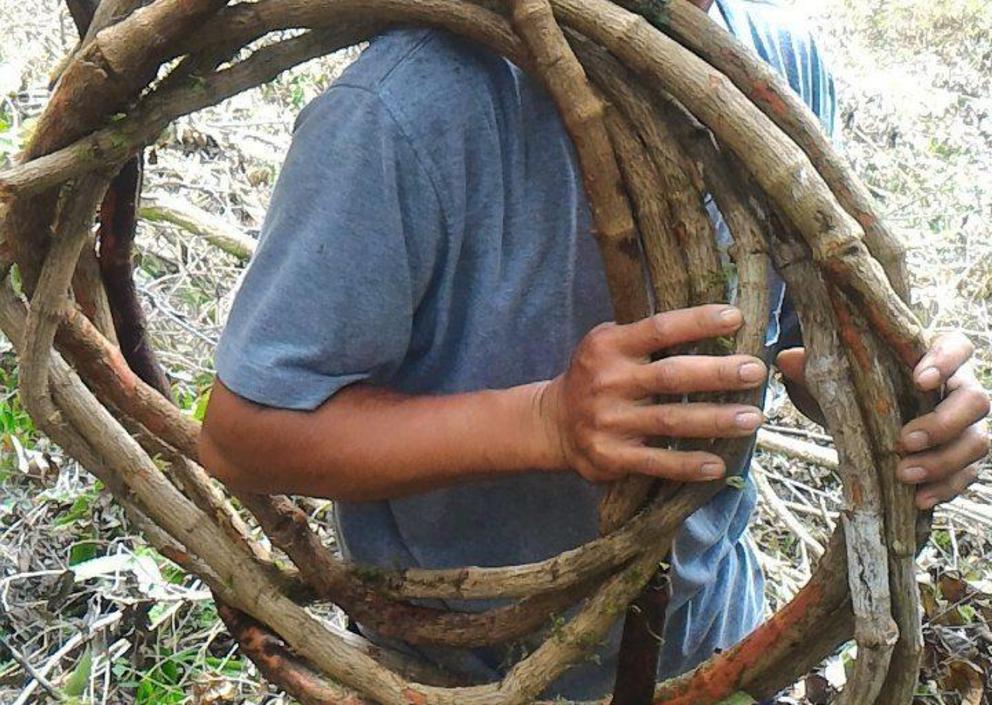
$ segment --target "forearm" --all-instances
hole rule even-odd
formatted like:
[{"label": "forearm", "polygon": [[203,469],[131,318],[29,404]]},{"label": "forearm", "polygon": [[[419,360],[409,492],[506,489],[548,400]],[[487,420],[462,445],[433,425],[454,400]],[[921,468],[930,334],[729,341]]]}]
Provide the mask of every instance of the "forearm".
[{"label": "forearm", "polygon": [[217,381],[209,405],[200,444],[201,456],[207,470],[237,491],[300,494],[352,501],[362,501],[399,497],[486,476],[514,473],[533,468],[555,469],[557,456],[540,421],[541,383],[507,389],[440,396],[406,396],[361,384],[345,388],[313,412],[302,412],[259,406],[236,396]]}]

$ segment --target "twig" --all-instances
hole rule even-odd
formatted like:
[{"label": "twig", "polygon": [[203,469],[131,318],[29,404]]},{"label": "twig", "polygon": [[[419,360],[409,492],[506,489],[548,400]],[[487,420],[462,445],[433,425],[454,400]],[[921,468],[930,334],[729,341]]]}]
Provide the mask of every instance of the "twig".
[{"label": "twig", "polygon": [[35,683],[47,692],[57,701],[62,702],[66,699],[62,692],[57,688],[40,672],[33,667],[28,659],[23,656],[7,639],[0,635],[0,644],[24,670],[32,680],[31,683]]},{"label": "twig", "polygon": [[788,508],[774,490],[765,475],[764,470],[757,461],[751,460],[751,471],[760,496],[772,512],[778,516],[783,522],[812,553],[816,558],[820,558],[824,552],[823,546],[813,538],[803,525]]},{"label": "twig", "polygon": [[803,428],[798,428],[770,423],[766,423],[762,428],[765,430],[788,436],[800,436],[808,439],[814,441],[832,443],[832,437],[824,433],[813,431]]},{"label": "twig", "polygon": [[166,222],[181,228],[193,235],[201,238],[242,262],[247,262],[254,253],[256,245],[255,241],[239,232],[221,219],[208,212],[169,196],[161,194],[143,196],[138,212],[139,216],[148,221],[157,223]]},{"label": "twig", "polygon": [[836,471],[838,467],[838,458],[835,450],[811,443],[798,440],[764,429],[760,429],[757,434],[757,445],[759,449],[774,453],[778,453],[808,463]]},{"label": "twig", "polygon": [[[45,663],[41,668],[37,669],[37,674],[44,678],[66,657],[75,650],[89,642],[98,632],[118,622],[124,615],[120,612],[114,612],[99,618],[83,632],[79,632],[68,639]],[[25,705],[30,702],[34,692],[39,686],[44,687],[36,675],[33,681],[27,684],[22,690],[12,705]]]}]

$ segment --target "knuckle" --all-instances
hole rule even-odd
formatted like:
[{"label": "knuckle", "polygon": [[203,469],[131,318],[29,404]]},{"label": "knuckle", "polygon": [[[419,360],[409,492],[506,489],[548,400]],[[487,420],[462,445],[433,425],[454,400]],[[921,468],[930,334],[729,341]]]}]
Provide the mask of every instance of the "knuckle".
[{"label": "knuckle", "polygon": [[673,407],[669,405],[660,405],[655,407],[653,423],[656,433],[662,436],[673,436],[676,430],[675,415],[673,411]]},{"label": "knuckle", "polygon": [[729,409],[727,410],[720,410],[712,414],[708,415],[710,430],[713,435],[723,435],[736,430],[737,426],[736,419],[737,409]]},{"label": "knuckle", "polygon": [[985,428],[974,426],[970,432],[971,442],[975,453],[980,457],[985,457],[990,452],[990,440],[988,432]]},{"label": "knuckle", "polygon": [[676,362],[669,359],[657,362],[654,366],[654,384],[658,392],[669,393],[678,391],[680,375],[677,368],[678,366]]},{"label": "knuckle", "polygon": [[961,350],[967,357],[971,357],[973,355],[975,348],[974,344],[969,337],[959,332],[957,332],[952,335],[954,344],[961,349]]},{"label": "knuckle", "polygon": [[612,456],[606,456],[601,463],[597,465],[601,472],[609,478],[620,478],[626,475],[627,473],[623,465],[619,460]]},{"label": "knuckle", "polygon": [[987,417],[992,409],[988,395],[980,387],[971,391],[972,397],[973,395],[976,413],[982,418]]},{"label": "knuckle", "polygon": [[576,463],[576,471],[584,478],[594,483],[599,483],[606,482],[612,479],[610,475],[594,464],[585,460]]},{"label": "knuckle", "polygon": [[645,457],[644,464],[644,471],[652,475],[663,477],[670,477],[674,474],[672,464],[668,456],[658,453],[653,453]]},{"label": "knuckle", "polygon": [[730,425],[727,421],[725,415],[721,413],[714,413],[703,416],[698,425],[700,431],[697,435],[715,438],[726,436]]},{"label": "knuckle", "polygon": [[612,471],[615,464],[615,459],[609,451],[608,445],[602,437],[598,434],[594,434],[583,442],[583,453],[590,463],[602,471]]},{"label": "knuckle", "polygon": [[602,408],[595,412],[592,421],[592,425],[595,430],[601,433],[610,433],[615,432],[623,427],[623,416],[619,411],[614,408]]},{"label": "knuckle", "polygon": [[609,323],[603,323],[595,327],[587,333],[583,340],[582,349],[586,354],[598,358],[603,356],[609,353],[613,347],[612,341],[615,324]]},{"label": "knuckle", "polygon": [[651,335],[654,340],[659,343],[663,343],[668,337],[670,325],[666,314],[658,314],[650,317],[650,324]]},{"label": "knuckle", "polygon": [[955,425],[953,420],[948,413],[944,413],[938,411],[933,413],[929,421],[929,430],[931,435],[940,438],[947,438],[955,435]]},{"label": "knuckle", "polygon": [[589,390],[595,396],[603,396],[611,394],[620,387],[620,377],[613,369],[599,369],[594,372],[589,384]]},{"label": "knuckle", "polygon": [[694,475],[698,475],[701,463],[701,459],[695,454],[688,453],[684,453],[679,456],[677,463],[677,469],[680,475],[685,478],[690,478]]},{"label": "knuckle", "polygon": [[980,476],[980,466],[977,464],[973,464],[967,468],[964,474],[965,482],[965,489],[979,480]]},{"label": "knuckle", "polygon": [[953,495],[957,495],[963,493],[972,484],[978,479],[978,473],[977,466],[972,465],[958,472],[950,483],[953,490]]},{"label": "knuckle", "polygon": [[720,360],[717,369],[717,377],[722,387],[729,388],[733,388],[739,386],[740,382],[739,369],[742,363],[740,359],[730,358]]}]

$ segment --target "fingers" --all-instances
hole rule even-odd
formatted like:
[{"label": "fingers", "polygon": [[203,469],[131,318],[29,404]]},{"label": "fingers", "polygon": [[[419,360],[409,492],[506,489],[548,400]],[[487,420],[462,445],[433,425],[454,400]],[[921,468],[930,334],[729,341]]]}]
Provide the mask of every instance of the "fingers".
[{"label": "fingers", "polygon": [[690,356],[674,356],[633,368],[631,376],[632,391],[636,399],[658,394],[677,395],[700,392],[709,392],[751,389],[759,386],[767,379],[768,369],[759,358],[743,355],[730,355],[722,357]]},{"label": "fingers", "polygon": [[620,467],[626,472],[653,476],[679,482],[698,482],[718,479],[724,475],[725,470],[723,461],[717,456],[709,453],[690,451],[678,451],[641,446],[624,448],[618,454],[617,461]]},{"label": "fingers", "polygon": [[975,463],[959,471],[944,481],[926,485],[916,494],[916,504],[920,509],[927,510],[939,503],[949,501],[961,494],[972,484],[978,480],[980,472],[980,465]]},{"label": "fingers", "polygon": [[615,335],[618,347],[630,356],[643,357],[678,345],[732,334],[743,324],[742,313],[736,308],[721,304],[712,304],[657,314],[631,324],[614,326],[610,334]]},{"label": "fingers", "polygon": [[974,350],[974,346],[968,338],[960,333],[954,332],[939,336],[935,341],[929,352],[923,357],[914,370],[913,379],[918,388],[923,391],[931,391],[937,389],[951,378],[957,370],[969,360]]},{"label": "fingers", "polygon": [[805,348],[792,348],[783,351],[776,357],[775,364],[787,380],[802,384],[805,380],[805,374],[806,352]]},{"label": "fingers", "polygon": [[916,499],[917,506],[926,510],[938,503],[952,499],[966,489],[978,477],[979,463],[990,451],[986,418],[990,409],[989,397],[976,379],[968,363],[974,347],[963,335],[954,333],[940,337],[914,371],[914,381],[921,390],[928,391],[946,385],[947,395],[932,412],[910,422],[902,429],[900,440],[903,450],[911,454],[903,458],[897,469],[897,475],[902,481],[920,486]]},{"label": "fingers", "polygon": [[617,420],[618,431],[637,437],[660,436],[678,438],[730,438],[747,436],[755,432],[764,420],[761,411],[756,407],[744,405],[701,403],[651,405],[631,408]]},{"label": "fingers", "polygon": [[906,424],[901,431],[900,442],[905,451],[912,453],[939,446],[956,438],[971,426],[988,415],[990,407],[989,399],[984,390],[971,375],[958,374],[953,375],[947,387],[951,390],[947,397],[936,406],[935,410]]},{"label": "fingers", "polygon": [[902,459],[897,469],[898,479],[911,484],[934,483],[942,483],[950,480],[963,469],[980,460],[988,454],[989,446],[988,435],[984,424],[975,424],[949,443],[937,449],[908,456]]}]

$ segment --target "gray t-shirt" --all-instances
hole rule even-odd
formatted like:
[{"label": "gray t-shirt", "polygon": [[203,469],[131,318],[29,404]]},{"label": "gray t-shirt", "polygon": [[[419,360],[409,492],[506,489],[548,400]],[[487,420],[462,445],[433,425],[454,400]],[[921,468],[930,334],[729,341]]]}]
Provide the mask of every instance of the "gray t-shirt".
[{"label": "gray t-shirt", "polygon": [[[273,195],[258,249],[233,308],[215,359],[219,377],[234,393],[264,405],[309,411],[347,385],[362,381],[411,394],[438,394],[501,388],[553,377],[565,370],[575,345],[591,327],[611,317],[609,300],[573,149],[554,106],[541,88],[512,64],[469,43],[435,30],[403,29],[380,35],[328,90],[303,110]],[[575,475],[534,472],[513,477],[475,482],[392,501],[336,504],[340,543],[351,560],[388,567],[444,567],[517,564],[540,560],[596,538],[596,506],[602,490]],[[756,498],[750,482],[743,490],[728,488],[686,522],[672,549],[673,587],[661,664],[662,676],[680,672],[744,637],[763,616],[763,581],[743,535]],[[571,669],[550,691],[569,697],[598,697],[611,687],[619,629],[614,629],[597,662]],[[498,678],[507,662],[501,648],[463,652],[420,649],[430,657],[488,679]],[[458,604],[458,609],[483,609],[491,604]],[[720,19],[733,27],[733,10]]]}]

